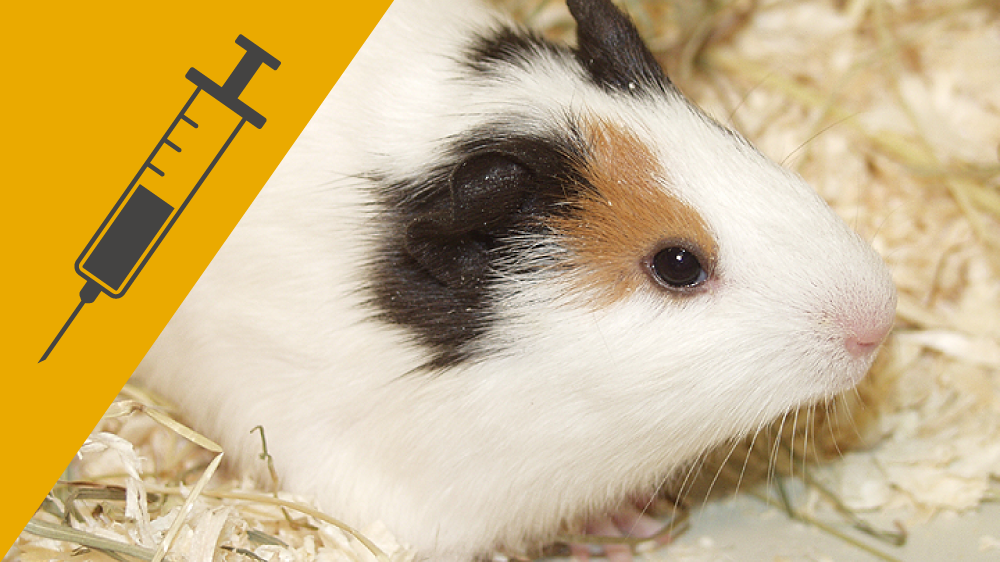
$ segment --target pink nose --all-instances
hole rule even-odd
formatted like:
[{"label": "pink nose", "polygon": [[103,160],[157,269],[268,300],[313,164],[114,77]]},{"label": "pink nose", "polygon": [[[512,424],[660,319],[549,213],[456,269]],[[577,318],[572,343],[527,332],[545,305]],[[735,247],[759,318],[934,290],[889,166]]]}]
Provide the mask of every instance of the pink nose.
[{"label": "pink nose", "polygon": [[846,323],[847,336],[845,340],[846,349],[853,356],[859,358],[873,353],[885,339],[891,330],[893,323],[893,318],[891,314],[880,314],[872,316],[857,317]]}]

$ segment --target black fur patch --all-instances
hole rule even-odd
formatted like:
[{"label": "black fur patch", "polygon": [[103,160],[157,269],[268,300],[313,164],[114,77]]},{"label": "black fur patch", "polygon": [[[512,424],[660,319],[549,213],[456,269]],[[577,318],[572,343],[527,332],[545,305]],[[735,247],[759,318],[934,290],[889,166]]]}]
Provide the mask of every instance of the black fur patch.
[{"label": "black fur patch", "polygon": [[469,49],[464,60],[475,71],[487,74],[501,74],[503,65],[528,70],[534,60],[544,55],[565,59],[568,64],[574,56],[592,82],[608,92],[641,95],[673,91],[673,85],[643,41],[631,20],[608,0],[568,0],[569,9],[577,24],[577,48],[573,49],[552,43],[527,30],[504,27],[489,35],[476,38]]},{"label": "black fur patch", "polygon": [[672,88],[671,83],[656,60],[643,41],[631,20],[609,0],[567,0],[568,7],[577,24],[578,45],[576,51],[580,63],[587,69],[594,82],[606,90],[641,95],[651,91],[665,92]]},{"label": "black fur patch", "polygon": [[372,265],[372,302],[379,319],[410,328],[417,342],[433,352],[427,368],[441,368],[476,359],[468,344],[484,333],[495,317],[493,290],[504,268],[518,268],[514,235],[543,232],[546,217],[558,212],[559,202],[565,200],[567,187],[582,183],[572,164],[580,151],[573,134],[561,139],[528,138],[512,133],[511,125],[493,124],[471,132],[451,143],[443,162],[424,175],[392,183],[380,182],[376,194],[386,229],[379,234],[377,258]]}]

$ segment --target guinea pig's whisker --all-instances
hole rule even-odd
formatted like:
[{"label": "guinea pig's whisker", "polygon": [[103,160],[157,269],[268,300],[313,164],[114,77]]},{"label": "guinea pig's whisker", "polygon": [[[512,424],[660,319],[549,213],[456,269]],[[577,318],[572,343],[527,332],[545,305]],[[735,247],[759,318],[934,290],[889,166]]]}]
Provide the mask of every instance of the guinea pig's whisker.
[{"label": "guinea pig's whisker", "polygon": [[[801,451],[797,457],[801,470],[801,477],[806,478],[810,454],[815,454],[816,449],[815,444],[814,432],[815,428],[815,404],[810,404],[802,413],[804,418],[803,425]],[[812,451],[810,451],[810,444],[814,445]],[[791,472],[794,476],[794,465]]]},{"label": "guinea pig's whisker", "polygon": [[608,357],[614,357],[614,352],[612,346],[608,342],[606,337],[597,319],[597,315],[596,311],[592,311],[589,316],[598,335],[601,340]]},{"label": "guinea pig's whisker", "polygon": [[708,451],[698,456],[690,465],[681,484],[677,491],[673,509],[670,517],[674,519],[678,516],[677,512],[679,508],[684,501],[685,496],[690,492],[694,484],[696,474],[700,473],[708,455]]},{"label": "guinea pig's whisker", "polygon": [[[803,471],[801,477],[805,478],[805,472],[809,451],[809,438],[812,427],[812,405],[799,409],[803,419],[800,448],[798,455],[791,455],[790,476],[795,477],[795,471],[797,463]],[[793,444],[798,440],[798,435],[793,434],[790,440]]]},{"label": "guinea pig's whisker", "polygon": [[770,448],[768,459],[768,467],[766,481],[767,488],[770,489],[774,481],[777,468],[777,456],[781,441],[781,436],[783,432],[784,426],[788,418],[789,412],[785,412],[781,417],[777,430],[773,437],[773,444]]},{"label": "guinea pig's whisker", "polygon": [[679,504],[683,502],[685,496],[689,491],[688,487],[695,473],[699,472],[704,460],[704,455],[703,455],[691,462],[686,472],[680,486],[676,492],[676,502],[673,515],[676,516],[676,509]]},{"label": "guinea pig's whisker", "polygon": [[[881,231],[889,219],[891,217],[906,206],[906,202],[900,202],[888,211],[879,223],[872,235],[865,241],[872,243]],[[898,249],[894,248],[886,257],[887,263],[891,266],[892,262],[888,258]]]},{"label": "guinea pig's whisker", "polygon": [[654,490],[652,494],[650,494],[648,498],[640,510],[638,515],[634,520],[625,535],[632,538],[642,516],[646,515],[665,484],[666,480],[661,480]]},{"label": "guinea pig's whisker", "polygon": [[794,155],[802,150],[818,137],[837,126],[857,116],[860,113],[854,113],[837,120],[829,124],[816,132],[804,141],[797,147],[786,155],[784,159],[780,161],[780,165],[783,166],[789,167],[788,162]]},{"label": "guinea pig's whisker", "polygon": [[736,126],[735,117],[738,111],[744,106],[750,95],[757,91],[762,86],[775,74],[775,70],[771,70],[762,77],[748,89],[744,93],[741,97],[739,102],[731,109],[726,121],[727,125]]},{"label": "guinea pig's whisker", "polygon": [[799,429],[799,416],[803,409],[799,408],[794,411],[792,430],[790,433],[790,438],[787,443],[788,449],[789,475],[794,477],[795,457],[795,436]]},{"label": "guinea pig's whisker", "polygon": [[705,497],[703,499],[703,503],[708,503],[710,495],[721,474],[732,456],[737,447],[741,444],[741,441],[733,439],[733,443],[725,457],[719,465],[705,493]]},{"label": "guinea pig's whisker", "polygon": [[[849,410],[845,395],[840,395],[831,400],[826,402],[826,414],[829,419],[837,419],[838,402],[842,402],[845,409]],[[830,437],[830,441],[838,457],[844,457],[844,452],[840,446],[839,440],[834,431],[834,423],[827,423],[826,427]],[[854,420],[853,416],[848,415],[848,422],[857,435],[860,437],[860,434]]]},{"label": "guinea pig's whisker", "polygon": [[806,440],[804,444],[803,457],[803,474],[806,470],[806,458],[810,452],[809,445],[810,441],[808,437],[812,436],[812,452],[813,461],[818,464],[822,461],[819,457],[819,448],[817,444],[816,432],[817,428],[817,410],[818,404],[811,404],[807,413],[807,427],[809,428],[806,434]]},{"label": "guinea pig's whisker", "polygon": [[733,493],[738,493],[746,474],[747,469],[751,458],[753,454],[754,448],[760,435],[767,428],[766,424],[760,424],[754,432],[748,446],[746,454],[745,454],[737,482]]},{"label": "guinea pig's whisker", "polygon": [[[846,394],[840,395],[841,400],[841,404],[847,413],[847,419],[846,424],[848,424],[855,437],[861,440],[863,437],[862,433],[853,414],[854,410],[848,402]],[[867,407],[867,403],[861,396],[856,387],[853,392],[856,399],[861,408]],[[831,423],[831,433],[833,430],[833,426]]]}]

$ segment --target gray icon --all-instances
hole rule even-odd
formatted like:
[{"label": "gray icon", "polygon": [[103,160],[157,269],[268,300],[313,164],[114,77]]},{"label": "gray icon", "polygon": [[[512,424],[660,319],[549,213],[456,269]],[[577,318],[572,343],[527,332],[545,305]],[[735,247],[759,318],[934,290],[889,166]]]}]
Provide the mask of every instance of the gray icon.
[{"label": "gray icon", "polygon": [[[244,124],[249,123],[260,130],[267,119],[238,98],[262,64],[276,70],[281,62],[241,34],[235,42],[247,51],[221,87],[192,67],[185,75],[196,88],[87,245],[75,263],[76,272],[87,281],[80,293],[80,302],[44,353],[39,362],[47,358],[85,304],[93,302],[102,291],[114,299],[122,297],[220,159]],[[162,178],[166,172],[153,165],[153,159],[164,146],[179,153],[184,149],[170,140],[170,135],[179,124],[197,129],[200,125],[185,114],[202,91],[238,115],[241,119],[177,209],[139,182],[144,172],[151,171]]]}]

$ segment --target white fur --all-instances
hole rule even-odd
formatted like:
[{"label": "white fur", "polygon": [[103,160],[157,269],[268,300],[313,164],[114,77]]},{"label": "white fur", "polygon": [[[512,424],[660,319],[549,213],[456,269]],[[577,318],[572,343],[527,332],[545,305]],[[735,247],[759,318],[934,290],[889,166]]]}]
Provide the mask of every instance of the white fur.
[{"label": "white fur", "polygon": [[[494,21],[484,9],[461,2],[396,1],[137,370],[136,377],[178,403],[194,426],[219,439],[243,467],[258,467],[259,443],[249,429],[262,424],[284,488],[315,496],[326,511],[359,527],[379,520],[430,560],[466,560],[497,545],[517,546],[550,535],[564,521],[612,509],[629,493],[650,490],[679,467],[722,440],[751,431],[792,407],[852,387],[870,366],[871,356],[853,357],[844,350],[843,339],[856,326],[891,322],[895,294],[884,264],[800,179],[781,169],[680,100],[655,103],[608,95],[585,81],[567,60],[551,59],[499,83],[472,83],[461,76],[454,58],[470,29]],[[640,291],[627,300],[597,311],[566,295],[571,282],[552,272],[509,280],[497,325],[478,345],[493,357],[488,361],[436,374],[407,374],[427,358],[402,329],[367,320],[359,266],[371,253],[370,196],[356,174],[373,169],[409,177],[438,161],[443,139],[500,116],[515,116],[525,131],[548,132],[571,116],[590,114],[624,125],[652,148],[666,170],[662,185],[699,211],[717,238],[720,257],[716,276],[702,294],[675,300],[656,290]]]}]

